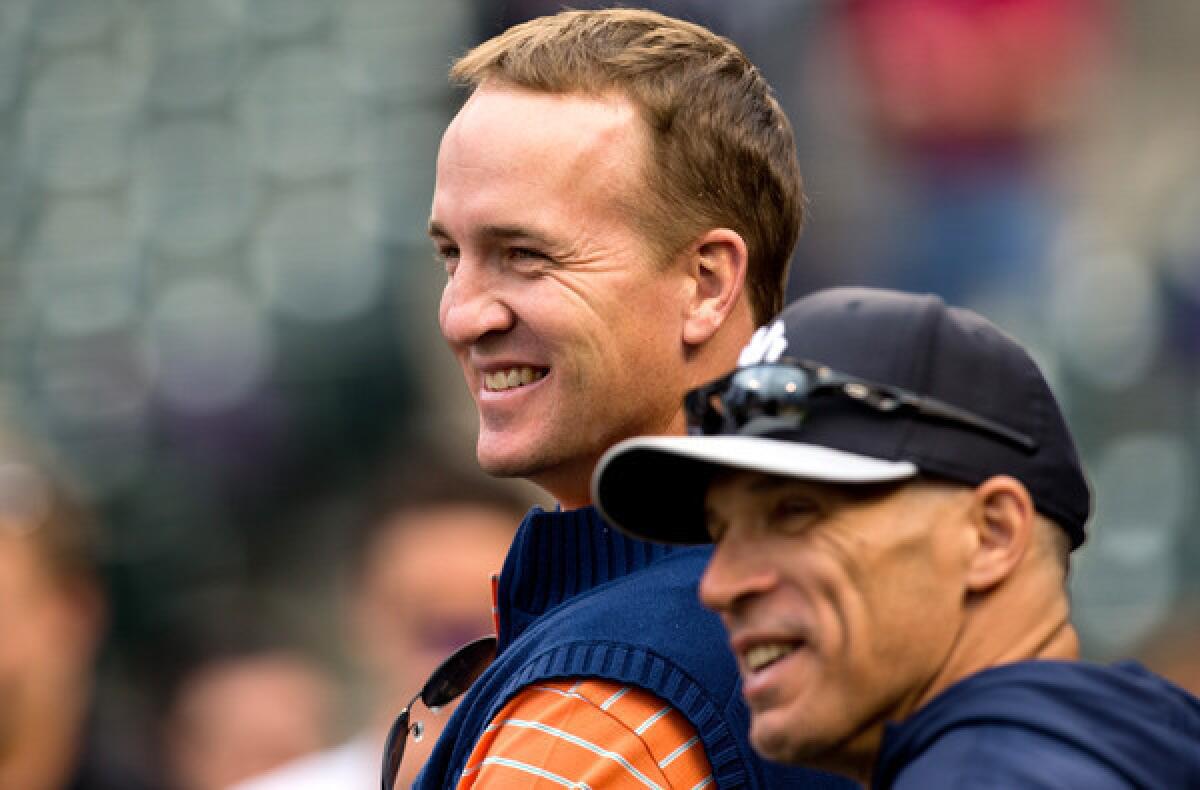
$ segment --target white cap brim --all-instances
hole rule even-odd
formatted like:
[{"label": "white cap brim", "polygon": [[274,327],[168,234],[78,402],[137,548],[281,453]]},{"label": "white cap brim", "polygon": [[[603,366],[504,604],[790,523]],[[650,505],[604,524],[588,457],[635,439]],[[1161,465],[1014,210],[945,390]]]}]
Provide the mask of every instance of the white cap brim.
[{"label": "white cap brim", "polygon": [[919,470],[911,461],[879,459],[822,446],[769,438],[734,435],[711,436],[648,436],[629,439],[612,446],[600,459],[592,479],[592,499],[608,522],[635,537],[665,543],[692,544],[709,542],[703,519],[703,497],[713,470],[736,469],[836,484],[859,484],[893,482],[913,478]]}]

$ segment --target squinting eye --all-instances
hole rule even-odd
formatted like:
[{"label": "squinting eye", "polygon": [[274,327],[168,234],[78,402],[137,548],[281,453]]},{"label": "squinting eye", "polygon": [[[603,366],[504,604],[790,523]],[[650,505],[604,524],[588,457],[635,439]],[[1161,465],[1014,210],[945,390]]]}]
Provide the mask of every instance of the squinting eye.
[{"label": "squinting eye", "polygon": [[512,248],[509,252],[510,257],[519,260],[547,260],[548,256],[536,250],[525,248]]},{"label": "squinting eye", "polygon": [[535,249],[520,247],[512,247],[505,251],[505,261],[513,272],[527,276],[536,276],[542,274],[553,262],[550,256]]},{"label": "squinting eye", "polygon": [[774,514],[777,520],[786,525],[795,526],[799,524],[806,524],[819,515],[820,509],[817,502],[809,498],[788,498],[779,502],[774,509]]},{"label": "squinting eye", "polygon": [[779,505],[780,512],[791,513],[805,513],[812,512],[816,509],[814,504],[809,500],[801,500],[789,499],[784,501]]},{"label": "squinting eye", "polygon": [[434,259],[439,263],[443,265],[446,270],[447,274],[451,274],[456,266],[459,255],[459,250],[454,247],[446,247],[435,250],[434,255]]}]

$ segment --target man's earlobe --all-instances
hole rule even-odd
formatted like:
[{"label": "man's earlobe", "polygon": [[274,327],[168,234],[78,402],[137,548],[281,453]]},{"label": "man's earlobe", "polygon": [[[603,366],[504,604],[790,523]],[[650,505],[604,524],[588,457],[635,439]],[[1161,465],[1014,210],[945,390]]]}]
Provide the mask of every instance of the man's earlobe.
[{"label": "man's earlobe", "polygon": [[690,345],[700,345],[709,340],[731,316],[742,296],[748,268],[748,252],[744,239],[734,231],[726,228],[708,230],[692,246],[689,251],[688,272],[693,281],[692,293],[687,308],[684,325],[684,342]]},{"label": "man's earlobe", "polygon": [[972,507],[972,517],[977,539],[977,544],[967,572],[967,585],[972,591],[983,592],[1002,582],[1012,574],[1030,548],[1036,521],[1036,512],[1031,496],[1022,483],[1012,477],[1001,475],[989,479],[975,488],[975,500]]}]

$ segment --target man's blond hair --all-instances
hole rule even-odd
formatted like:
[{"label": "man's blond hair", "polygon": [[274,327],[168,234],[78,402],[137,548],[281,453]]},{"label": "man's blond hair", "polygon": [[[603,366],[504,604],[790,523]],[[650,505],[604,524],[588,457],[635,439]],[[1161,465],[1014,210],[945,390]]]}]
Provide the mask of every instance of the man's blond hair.
[{"label": "man's blond hair", "polygon": [[781,310],[787,268],[803,219],[804,199],[792,128],[761,73],[732,42],[697,25],[643,10],[614,9],[597,11],[568,11],[519,24],[473,49],[453,65],[451,79],[475,89],[488,80],[537,92],[599,96],[616,93],[635,104],[649,131],[649,155],[645,175],[648,192],[630,200],[635,221],[663,260],[671,260],[708,228],[727,227],[741,234],[750,252],[746,287],[756,323],[764,323]]}]

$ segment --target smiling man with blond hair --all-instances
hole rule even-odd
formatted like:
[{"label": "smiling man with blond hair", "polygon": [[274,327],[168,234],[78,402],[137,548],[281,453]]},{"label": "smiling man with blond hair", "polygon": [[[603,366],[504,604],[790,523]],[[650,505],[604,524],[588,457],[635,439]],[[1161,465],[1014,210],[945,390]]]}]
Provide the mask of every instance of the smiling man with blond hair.
[{"label": "smiling man with blond hair", "polygon": [[477,460],[490,474],[525,477],[545,489],[560,505],[551,513],[534,508],[522,524],[497,582],[498,653],[456,710],[416,786],[424,788],[836,787],[838,779],[770,764],[755,756],[746,740],[747,715],[737,689],[737,671],[716,618],[699,607],[694,590],[707,555],[704,550],[671,551],[619,535],[592,508],[588,483],[599,456],[620,439],[647,433],[678,434],[685,428],[680,399],[687,390],[729,369],[756,324],[779,308],[787,265],[801,224],[803,198],[791,127],[759,72],[732,43],[698,26],[644,10],[557,13],[513,28],[464,55],[451,74],[471,92],[440,143],[429,232],[447,275],[439,312],[441,330],[459,362],[479,415]]}]

